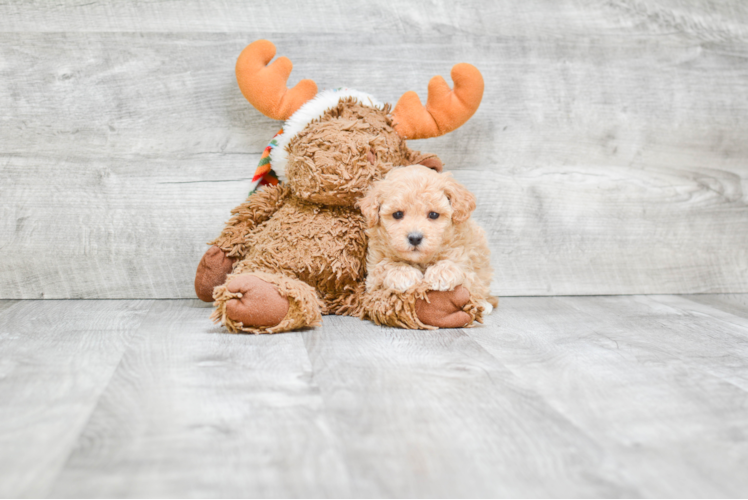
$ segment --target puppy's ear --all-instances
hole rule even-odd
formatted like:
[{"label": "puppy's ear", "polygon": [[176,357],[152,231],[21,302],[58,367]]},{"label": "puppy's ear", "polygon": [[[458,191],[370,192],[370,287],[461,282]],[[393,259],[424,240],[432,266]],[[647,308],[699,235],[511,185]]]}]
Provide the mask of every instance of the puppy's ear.
[{"label": "puppy's ear", "polygon": [[448,173],[443,175],[448,175],[445,181],[445,186],[444,190],[445,194],[449,200],[453,211],[452,219],[454,223],[462,223],[469,219],[470,215],[476,209],[476,199],[474,195],[463,186],[457,182]]},{"label": "puppy's ear", "polygon": [[360,199],[357,203],[358,208],[360,209],[366,221],[369,228],[375,227],[379,222],[379,211],[380,207],[379,194],[379,189],[375,186],[369,190],[367,195]]}]

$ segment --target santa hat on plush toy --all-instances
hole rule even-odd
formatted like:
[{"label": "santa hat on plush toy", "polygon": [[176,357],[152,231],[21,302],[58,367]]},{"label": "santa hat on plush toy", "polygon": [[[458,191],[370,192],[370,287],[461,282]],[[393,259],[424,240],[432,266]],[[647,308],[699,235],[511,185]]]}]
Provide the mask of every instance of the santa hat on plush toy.
[{"label": "santa hat on plush toy", "polygon": [[[268,117],[285,121],[283,128],[276,134],[265,149],[252,181],[251,193],[261,185],[278,184],[278,176],[282,177],[287,160],[286,146],[292,138],[344,98],[354,97],[363,105],[382,107],[381,103],[369,94],[346,88],[328,90],[318,94],[316,82],[305,79],[289,90],[286,85],[293,66],[289,58],[281,57],[268,66],[276,52],[275,46],[267,40],[258,40],[247,46],[239,56],[236,66],[237,81],[244,96],[255,108]],[[407,91],[398,101],[392,113],[394,128],[403,139],[418,139],[441,136],[463,125],[476,111],[482,98],[484,87],[483,79],[476,67],[466,63],[459,63],[452,68],[451,75],[454,85],[453,91],[441,76],[435,76],[429,81],[427,103],[425,108],[414,91]]]},{"label": "santa hat on plush toy", "polygon": [[293,137],[303,130],[309,123],[323,116],[327,110],[337,105],[341,98],[353,97],[362,105],[382,107],[382,104],[369,94],[351,89],[339,88],[324,91],[305,103],[285,122],[283,127],[272,139],[264,150],[252,180],[250,194],[256,191],[260,186],[277,184],[284,175],[288,157],[286,147]]}]

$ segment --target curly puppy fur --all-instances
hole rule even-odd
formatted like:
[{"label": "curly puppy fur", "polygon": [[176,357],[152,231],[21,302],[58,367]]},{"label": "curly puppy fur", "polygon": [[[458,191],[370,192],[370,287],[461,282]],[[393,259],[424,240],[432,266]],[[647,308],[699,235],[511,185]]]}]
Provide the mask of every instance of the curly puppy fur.
[{"label": "curly puppy fur", "polygon": [[[440,164],[434,155],[424,155],[409,149],[392,126],[389,104],[379,108],[362,105],[351,98],[344,99],[294,137],[288,145],[287,183],[266,188],[250,197],[232,212],[233,216],[217,239],[211,243],[235,260],[232,271],[223,285],[213,288],[213,298],[215,302],[214,321],[223,323],[231,332],[273,333],[319,324],[322,314],[361,315],[366,263],[365,221],[355,204],[368,190],[374,181],[380,179],[395,166],[432,161]],[[245,324],[230,314],[237,303],[228,308],[228,301],[241,301],[245,294],[231,282],[243,274],[251,274],[274,285],[281,297],[288,299],[290,306],[284,319],[275,326]]]},{"label": "curly puppy fur", "polygon": [[412,289],[446,291],[462,285],[470,291],[471,297],[487,314],[498,305],[498,299],[490,295],[490,283],[493,272],[489,260],[489,251],[484,231],[469,216],[476,206],[474,195],[453,179],[449,173],[438,173],[419,164],[391,170],[383,180],[376,182],[368,194],[358,203],[367,222],[368,245],[366,291],[370,293],[379,290],[405,292]]}]

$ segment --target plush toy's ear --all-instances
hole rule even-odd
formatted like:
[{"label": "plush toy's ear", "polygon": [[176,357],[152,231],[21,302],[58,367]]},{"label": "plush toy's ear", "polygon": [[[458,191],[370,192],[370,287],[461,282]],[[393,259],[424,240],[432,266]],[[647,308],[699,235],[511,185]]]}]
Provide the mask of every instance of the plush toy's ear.
[{"label": "plush toy's ear", "polygon": [[434,170],[439,173],[441,173],[443,169],[443,164],[439,158],[435,156],[428,156],[419,161],[418,164],[422,165]]},{"label": "plush toy's ear", "polygon": [[380,207],[379,194],[379,189],[375,186],[370,189],[370,190],[366,196],[360,199],[357,203],[357,205],[361,211],[366,221],[369,228],[375,227],[379,222],[379,211]]},{"label": "plush toy's ear", "polygon": [[443,163],[438,157],[438,156],[432,153],[422,153],[418,151],[411,150],[407,159],[408,164],[419,164],[427,167],[441,173],[443,169]]},{"label": "plush toy's ear", "polygon": [[476,207],[476,200],[474,195],[463,186],[457,182],[452,178],[450,173],[442,174],[449,177],[445,178],[445,184],[444,191],[450,202],[453,212],[452,219],[454,223],[461,223],[467,221]]}]

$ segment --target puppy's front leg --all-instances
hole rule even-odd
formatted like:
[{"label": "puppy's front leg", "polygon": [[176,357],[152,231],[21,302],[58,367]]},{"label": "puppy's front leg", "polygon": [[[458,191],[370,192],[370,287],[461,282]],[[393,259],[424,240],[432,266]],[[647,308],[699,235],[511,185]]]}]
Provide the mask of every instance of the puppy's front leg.
[{"label": "puppy's front leg", "polygon": [[367,280],[367,289],[374,289],[380,284],[385,289],[393,289],[400,292],[404,292],[416,284],[423,280],[423,274],[420,270],[403,263],[388,261],[382,261],[375,266],[369,273]]},{"label": "puppy's front leg", "polygon": [[430,286],[432,290],[441,291],[447,291],[452,290],[457,286],[463,284],[465,280],[465,274],[461,268],[455,263],[449,260],[441,260],[426,270],[424,279]]}]

